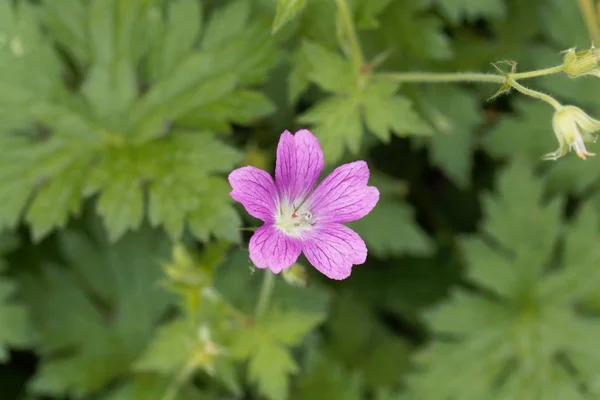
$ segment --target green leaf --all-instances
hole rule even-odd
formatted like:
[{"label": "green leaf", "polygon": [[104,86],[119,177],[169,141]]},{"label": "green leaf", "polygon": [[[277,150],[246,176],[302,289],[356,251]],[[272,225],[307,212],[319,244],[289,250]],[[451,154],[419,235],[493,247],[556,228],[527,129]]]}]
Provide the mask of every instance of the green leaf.
[{"label": "green leaf", "polygon": [[0,6],[0,49],[0,117],[0,129],[7,130],[20,127],[31,122],[30,118],[34,117],[39,108],[53,107],[53,102],[56,91],[60,83],[61,66],[48,40],[41,33],[37,24],[32,7],[26,3],[15,6],[10,2],[2,2]]},{"label": "green leaf", "polygon": [[[43,141],[35,141],[23,136],[1,136],[0,141],[6,152],[0,161],[0,198],[4,204],[0,218],[0,226],[11,227],[16,224],[27,206],[31,207],[26,219],[32,224],[34,239],[39,239],[56,225],[64,225],[69,214],[78,212],[83,171],[89,164],[91,155],[88,149],[78,149],[82,143],[73,139],[69,142],[57,138]],[[40,197],[28,205],[30,197],[36,194]],[[56,178],[59,182],[53,183],[52,178]]]},{"label": "green leaf", "polygon": [[332,47],[338,45],[336,29],[332,29],[332,23],[336,20],[337,12],[337,8],[335,2],[325,2],[318,0],[307,0],[305,8],[299,19],[298,30],[302,37],[312,40],[317,40],[321,43]]},{"label": "green leaf", "polygon": [[178,118],[198,108],[217,100],[234,89],[237,76],[223,68],[215,69],[214,64],[218,63],[215,55],[197,52],[190,55],[173,69],[171,73],[153,85],[149,92],[132,107],[130,117],[133,125],[132,133],[140,142],[164,135],[165,121]]},{"label": "green leaf", "polygon": [[[430,133],[430,129],[414,111],[409,100],[396,94],[398,85],[384,78],[370,76],[364,83],[358,84],[359,78],[354,71],[350,61],[316,43],[306,42],[303,46],[303,56],[309,66],[301,71],[310,80],[326,91],[335,94],[320,101],[310,109],[299,117],[299,122],[315,124],[314,132],[320,139],[327,162],[333,163],[340,159],[346,146],[354,155],[360,150],[363,140],[363,120],[369,130],[385,142],[389,142],[392,133],[401,136]],[[302,91],[302,82],[299,82],[300,88],[291,88],[296,91]],[[293,98],[299,93],[293,93]]]},{"label": "green leaf", "polygon": [[92,393],[127,371],[150,338],[154,328],[171,302],[170,296],[156,284],[163,274],[157,261],[168,255],[168,243],[163,236],[144,229],[138,233],[126,236],[113,245],[107,243],[101,231],[92,238],[77,232],[66,231],[59,236],[61,256],[65,262],[64,266],[44,264],[38,272],[23,272],[20,277],[24,299],[31,312],[40,343],[41,363],[30,385],[33,392],[58,396],[70,394],[79,397]]},{"label": "green leaf", "polygon": [[[509,59],[518,61],[520,65],[529,70],[531,63],[537,58],[532,52],[533,43],[538,43],[536,39],[543,35],[541,12],[547,5],[546,0],[531,0],[526,2],[520,2],[504,1],[506,10],[506,17],[501,19],[488,18],[485,22],[492,36],[479,34],[468,28],[464,29],[458,26],[453,31],[453,39],[454,59],[443,62],[443,71],[489,71],[490,62]],[[490,88],[484,88],[486,98],[491,95]],[[440,5],[445,2],[436,0]],[[484,0],[476,4],[487,2]],[[492,38],[503,38],[498,40]]]},{"label": "green leaf", "polygon": [[472,163],[472,155],[475,145],[474,129],[481,121],[481,113],[479,105],[475,98],[464,90],[440,88],[434,91],[428,91],[424,97],[423,102],[424,113],[428,116],[431,124],[437,133],[429,139],[432,163],[442,168],[447,175],[461,188],[465,188],[469,186],[471,178]]},{"label": "green leaf", "polygon": [[[149,75],[147,79],[154,82],[170,73],[174,67],[175,67],[185,59],[193,49],[198,39],[202,25],[202,13],[200,3],[194,0],[177,0],[168,4],[168,8],[164,19],[156,18],[156,36],[152,37],[152,43],[149,50],[147,71]],[[154,10],[158,16],[160,16],[160,10]]]},{"label": "green leaf", "polygon": [[351,94],[355,91],[357,79],[352,63],[340,54],[314,42],[304,42],[302,45],[302,55],[309,66],[307,78],[316,84],[325,91],[337,94]]},{"label": "green leaf", "polygon": [[[596,291],[600,281],[600,274],[591,271],[592,265],[597,265],[598,254],[594,251],[581,252],[591,231],[597,231],[598,217],[586,208],[575,223],[567,228],[563,222],[560,201],[545,201],[541,184],[524,164],[512,163],[501,175],[498,186],[499,195],[485,198],[484,207],[486,217],[482,226],[485,236],[470,237],[464,244],[469,279],[481,290],[456,289],[450,298],[428,313],[427,319],[436,336],[427,349],[418,356],[417,361],[421,372],[411,375],[410,386],[420,397],[434,400],[458,397],[465,399],[496,398],[586,398],[586,393],[597,393],[598,372],[594,366],[600,359],[600,354],[587,347],[600,330],[600,321],[596,314],[582,313],[578,303]],[[556,258],[558,248],[565,248],[565,257]],[[462,365],[459,370],[450,365]],[[563,242],[561,232],[568,238]]]},{"label": "green leaf", "polygon": [[[300,370],[291,352],[293,346],[298,346],[313,329],[325,319],[326,299],[325,293],[317,288],[308,289],[290,285],[281,279],[277,279],[269,308],[265,314],[243,328],[232,333],[228,353],[235,359],[248,360],[248,377],[266,398],[275,400],[287,398],[290,376]],[[232,305],[250,316],[257,301],[262,274],[249,275],[249,261],[246,254],[239,252],[233,255],[228,263],[216,270],[215,286]],[[262,273],[271,273],[269,270]]]},{"label": "green leaf", "polygon": [[[533,161],[558,147],[558,143],[552,129],[552,109],[544,104],[532,104],[527,106],[521,105],[522,119],[505,119],[498,124],[485,144],[487,149],[493,154],[501,154]],[[547,176],[548,186],[551,190],[559,192],[566,191],[577,193],[581,193],[591,186],[598,179],[600,172],[596,165],[600,165],[600,159],[594,156],[586,162],[582,162],[571,152],[555,162],[543,162],[544,167],[548,169]],[[594,145],[590,144],[592,152]]]},{"label": "green leaf", "polygon": [[157,372],[172,378],[174,382],[191,379],[196,372],[202,372],[223,384],[233,393],[239,396],[242,392],[237,367],[230,356],[228,347],[232,338],[245,330],[248,321],[241,313],[229,304],[213,285],[215,268],[223,262],[230,246],[225,242],[217,242],[212,245],[207,246],[201,254],[191,253],[179,243],[173,249],[172,261],[163,267],[168,277],[164,285],[180,296],[181,315],[162,325],[145,351],[138,359],[134,366],[135,371]]},{"label": "green leaf", "polygon": [[196,238],[203,241],[208,241],[211,235],[223,239],[236,243],[240,241],[240,230],[241,220],[238,214],[231,204],[231,199],[229,195],[230,187],[223,180],[212,178],[199,194],[202,200],[196,208],[189,213],[188,218],[190,229]]},{"label": "green leaf", "polygon": [[353,2],[357,28],[362,29],[374,29],[380,26],[378,19],[379,15],[383,13],[388,5],[393,1],[391,0],[372,0],[374,1],[365,2],[357,1]]},{"label": "green leaf", "polygon": [[473,22],[479,18],[501,19],[505,17],[506,13],[506,5],[504,0],[429,0],[425,3],[432,3],[437,5],[445,17],[454,24],[460,23],[463,18]]},{"label": "green leaf", "polygon": [[[202,240],[208,240],[211,235],[234,241],[239,240],[239,217],[232,207],[225,182],[213,174],[230,171],[239,158],[237,152],[219,142],[211,134],[193,133],[180,133],[172,137],[138,146],[107,147],[101,156],[93,149],[74,149],[60,141],[52,141],[36,147],[25,141],[11,141],[14,154],[0,162],[0,166],[7,175],[0,174],[6,193],[0,192],[0,197],[4,196],[11,201],[5,205],[3,224],[13,226],[31,193],[43,178],[48,182],[37,191],[26,217],[33,229],[34,238],[39,240],[57,226],[64,226],[69,216],[79,212],[82,196],[98,193],[97,211],[103,216],[111,240],[118,240],[126,231],[140,227],[145,211],[145,192],[149,193],[148,214],[152,226],[164,226],[173,240],[180,239],[188,218],[192,231]],[[23,147],[23,152],[15,152],[15,144]],[[13,187],[19,190],[16,194]]]},{"label": "green leaf", "polygon": [[259,391],[268,398],[274,400],[287,398],[289,387],[289,376],[298,372],[298,367],[292,356],[288,346],[298,345],[306,335],[310,331],[324,319],[325,314],[318,314],[306,313],[299,310],[283,310],[277,307],[272,307],[270,311],[264,316],[250,332],[237,333],[243,335],[233,344],[232,353],[238,357],[249,357],[248,375],[250,380],[257,384]]},{"label": "green leaf", "polygon": [[86,193],[93,193],[98,191],[102,193],[97,205],[98,211],[104,218],[111,239],[116,240],[127,230],[139,226],[144,214],[144,197],[143,184],[148,185],[148,214],[150,222],[153,226],[164,226],[172,239],[176,240],[181,237],[187,217],[191,218],[194,232],[205,241],[211,233],[233,240],[237,237],[234,233],[239,223],[239,219],[221,194],[224,183],[221,179],[213,178],[211,174],[229,171],[238,160],[238,153],[218,141],[211,134],[201,133],[179,133],[173,137],[151,142],[141,146],[113,148],[111,152],[107,152],[99,164],[92,172],[87,184]]},{"label": "green leaf", "polygon": [[324,312],[319,313],[307,312],[291,309],[285,310],[275,307],[270,311],[262,324],[264,329],[268,332],[271,337],[280,342],[289,346],[295,346],[300,344],[308,332],[323,322],[326,316]]},{"label": "green leaf", "polygon": [[382,389],[377,392],[376,400],[419,400],[418,397],[409,392],[402,392],[398,393],[387,389]]},{"label": "green leaf", "polygon": [[206,29],[204,33],[203,44],[212,48],[216,48],[235,38],[244,31],[244,27],[247,23],[250,15],[251,8],[249,2],[242,0],[236,0],[216,10],[208,22]]},{"label": "green leaf", "polygon": [[[134,377],[102,397],[101,400],[162,400],[169,387],[172,382],[165,378],[150,374],[141,374]],[[202,393],[191,385],[184,385],[177,393],[177,400],[216,400],[217,397]]]},{"label": "green leaf", "polygon": [[486,149],[490,154],[499,157],[517,157],[529,160],[539,160],[543,154],[553,151],[558,145],[552,130],[552,109],[543,103],[530,101],[518,101],[515,106],[517,114],[515,117],[509,116],[500,119],[497,124],[483,142]]},{"label": "green leaf", "polygon": [[519,285],[529,285],[539,277],[549,259],[549,253],[538,249],[550,249],[555,245],[561,226],[560,218],[562,202],[559,198],[554,200],[546,205],[542,206],[543,184],[539,180],[535,180],[531,172],[526,168],[524,164],[516,163],[504,172],[498,183],[499,192],[503,195],[499,198],[488,195],[484,199],[484,213],[487,218],[483,226],[483,230],[492,237],[500,249],[506,249],[514,254],[513,263],[517,264],[522,262],[524,265],[520,269],[512,268],[519,276]]},{"label": "green leaf", "polygon": [[287,398],[289,385],[289,375],[297,372],[298,368],[289,351],[283,346],[264,341],[264,342],[257,343],[249,364],[249,379],[257,384],[259,391],[269,399],[276,400]]},{"label": "green leaf", "polygon": [[31,344],[31,333],[28,326],[29,321],[26,309],[17,303],[10,301],[10,298],[13,294],[15,290],[14,284],[4,278],[0,282],[0,321],[2,324],[2,329],[0,329],[0,361],[4,362],[8,361],[8,347],[24,348]]},{"label": "green leaf", "polygon": [[273,23],[272,32],[274,34],[286,23],[292,20],[298,13],[302,11],[306,4],[306,0],[277,0],[277,5],[275,18]]},{"label": "green leaf", "polygon": [[362,123],[358,109],[360,104],[358,99],[352,97],[340,96],[331,96],[318,103],[305,113],[300,116],[299,121],[303,123],[308,123],[316,126],[312,131],[319,139],[326,159],[328,163],[333,163],[341,158],[346,146],[354,155],[359,152],[362,142],[363,131],[362,130]]},{"label": "green leaf", "polygon": [[136,371],[157,372],[167,376],[177,373],[186,363],[189,360],[197,340],[196,329],[188,322],[180,319],[176,319],[160,327],[151,343],[144,353],[136,362],[134,367]]},{"label": "green leaf", "polygon": [[309,75],[313,69],[313,65],[310,60],[306,57],[306,45],[298,48],[290,57],[291,69],[288,78],[288,102],[292,105],[297,103],[302,94],[307,90],[310,84]]},{"label": "green leaf", "polygon": [[103,217],[110,239],[116,240],[129,230],[137,229],[141,224],[144,212],[144,195],[139,182],[136,162],[117,148],[107,150],[98,165],[93,168],[87,178],[86,186],[84,189],[86,194],[91,194],[101,190],[101,193],[96,205],[98,213]]},{"label": "green leaf", "polygon": [[401,202],[392,200],[382,200],[368,215],[350,225],[358,232],[365,241],[369,250],[379,257],[386,257],[408,253],[419,255],[429,254],[433,247],[431,240],[417,225],[414,220],[413,213],[409,206]]},{"label": "green leaf", "polygon": [[577,3],[569,2],[565,2],[558,0],[550,0],[542,10],[543,22],[544,31],[554,40],[560,50],[564,50],[571,47],[586,48],[590,47],[591,43],[586,26]]},{"label": "green leaf", "polygon": [[232,124],[243,125],[249,125],[253,122],[274,112],[276,108],[272,101],[262,93],[257,91],[252,90],[240,89],[229,93],[215,101],[191,112],[183,115],[178,120],[178,124],[183,127],[190,127],[201,126],[211,131],[221,133],[228,133],[233,131]]},{"label": "green leaf", "polygon": [[142,17],[151,5],[151,1],[146,2],[107,0],[91,0],[88,7],[88,40],[92,64],[82,88],[82,93],[93,109],[94,117],[110,130],[119,130],[125,128],[125,122],[124,115],[135,100],[137,96],[136,65],[144,51],[145,41],[141,40]]},{"label": "green leaf", "polygon": [[324,400],[333,398],[343,400],[358,400],[362,399],[363,382],[358,374],[350,374],[339,365],[318,352],[313,350],[308,357],[307,364],[302,374],[298,377],[296,386],[291,396],[291,400],[300,400],[307,399]]},{"label": "green leaf", "polygon": [[390,143],[392,133],[398,136],[417,135],[423,135],[432,133],[431,129],[413,109],[411,101],[404,97],[396,94],[398,85],[392,83],[385,79],[374,79],[367,86],[362,94],[363,116],[367,127],[372,132],[384,143]]},{"label": "green leaf", "polygon": [[331,359],[337,361],[348,370],[358,373],[362,376],[364,383],[373,388],[395,385],[402,374],[409,368],[409,354],[411,347],[407,341],[400,337],[394,336],[389,329],[378,319],[376,314],[366,302],[358,299],[353,291],[345,290],[338,295],[332,307],[332,312],[327,322],[327,340],[323,350]]},{"label": "green leaf", "polygon": [[[265,97],[246,87],[263,81],[276,56],[274,44],[261,20],[250,20],[245,1],[232,2],[214,13],[206,26],[200,50],[193,48],[199,38],[201,15],[197,0],[177,0],[164,10],[154,1],[105,2],[94,0],[70,12],[87,18],[83,26],[62,19],[60,6],[43,6],[48,13],[47,25],[57,41],[67,47],[67,40],[74,40],[73,55],[89,67],[82,76],[81,95],[59,87],[60,65],[51,48],[39,34],[30,8],[24,5],[14,9],[7,3],[1,17],[6,30],[0,37],[12,38],[12,45],[0,46],[0,72],[20,77],[0,82],[0,114],[7,112],[5,129],[11,129],[33,120],[43,128],[2,138],[3,148],[9,149],[0,162],[0,197],[4,202],[0,226],[14,226],[23,214],[32,228],[34,240],[40,240],[55,228],[64,226],[71,215],[78,215],[83,197],[97,194],[97,211],[104,217],[111,239],[116,240],[129,230],[140,226],[147,206],[150,224],[164,226],[174,240],[181,238],[189,218],[192,231],[205,240],[214,235],[238,241],[239,218],[223,194],[225,182],[213,175],[230,171],[239,159],[235,151],[216,142],[207,134],[189,135],[170,128],[173,119],[200,111],[212,117],[208,121],[198,120],[193,124],[217,125],[228,132],[232,123],[246,123],[271,111],[273,106]],[[139,100],[137,69],[141,63],[144,71],[153,70],[156,80]],[[220,23],[237,22],[235,31],[220,32]],[[164,35],[148,36],[148,31],[157,26],[169,30]],[[153,64],[157,54],[168,59],[157,66]],[[44,65],[44,72],[29,71],[32,65]],[[155,68],[143,68],[146,61]],[[151,46],[145,38],[154,38]]]},{"label": "green leaf", "polygon": [[[444,299],[451,287],[462,281],[462,267],[461,260],[455,252],[441,249],[435,254],[426,258],[416,257],[402,257],[389,260],[385,263],[373,263],[372,267],[358,268],[353,272],[358,278],[348,280],[348,284],[352,290],[352,295],[363,300],[369,306],[376,310],[386,310],[389,314],[396,316],[417,329],[422,323],[422,314],[428,308]],[[349,336],[347,331],[343,336]]]},{"label": "green leaf", "polygon": [[[34,336],[29,312],[20,302],[15,299],[17,288],[16,282],[3,275],[5,267],[3,259],[0,264],[0,363],[8,362],[8,348],[24,349],[32,345],[34,341]],[[4,234],[0,237],[0,251],[3,253],[11,250],[17,244],[12,236]]]},{"label": "green leaf", "polygon": [[62,47],[72,54],[77,61],[82,65],[88,62],[90,57],[90,49],[87,41],[86,10],[86,3],[79,0],[67,0],[58,2],[45,2],[42,4],[43,10],[40,14],[43,23],[48,30],[53,39],[59,43]]},{"label": "green leaf", "polygon": [[553,303],[567,305],[574,300],[580,302],[594,311],[600,309],[600,297],[597,290],[600,279],[596,267],[600,254],[593,245],[594,234],[597,230],[600,222],[597,210],[589,203],[585,203],[569,226],[568,233],[564,239],[564,249],[563,258],[564,268],[551,274],[542,284],[540,291]]},{"label": "green leaf", "polygon": [[74,215],[78,214],[81,207],[82,195],[82,191],[90,164],[89,160],[84,153],[83,157],[74,159],[65,166],[50,182],[38,189],[27,213],[26,219],[31,224],[33,239],[38,241],[44,237],[53,229],[57,227],[64,227],[70,215]]},{"label": "green leaf", "polygon": [[207,21],[199,49],[191,51],[158,80],[142,98],[132,107],[130,118],[134,136],[140,140],[146,140],[163,134],[166,121],[175,120],[195,112],[212,103],[239,88],[263,82],[277,59],[277,53],[274,41],[262,20],[249,20],[249,2],[242,0],[236,0],[215,11]]},{"label": "green leaf", "polygon": [[536,396],[546,399],[566,399],[582,400],[591,398],[577,389],[579,381],[563,368],[558,367],[554,364],[540,367],[540,373],[545,377],[544,382],[531,376],[531,372],[524,370],[517,371],[518,373],[512,375],[510,379],[494,398],[499,400],[509,398],[535,398]]},{"label": "green leaf", "polygon": [[376,54],[386,51],[392,52],[390,59],[391,63],[397,63],[405,66],[408,58],[422,60],[445,60],[450,58],[453,52],[451,47],[449,38],[443,33],[442,21],[434,15],[423,12],[425,2],[410,0],[399,0],[391,3],[379,17],[380,28],[368,35],[369,41],[376,45]]}]

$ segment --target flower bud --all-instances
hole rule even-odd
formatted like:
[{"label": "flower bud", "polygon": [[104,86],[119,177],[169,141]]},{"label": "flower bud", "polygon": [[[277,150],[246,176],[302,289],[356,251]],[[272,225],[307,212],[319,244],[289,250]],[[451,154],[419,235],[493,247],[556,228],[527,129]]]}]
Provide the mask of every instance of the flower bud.
[{"label": "flower bud", "polygon": [[545,155],[541,158],[554,160],[565,155],[569,150],[574,149],[578,157],[585,160],[589,156],[593,156],[596,154],[588,152],[585,146],[585,142],[591,142],[596,140],[592,134],[600,130],[600,121],[588,116],[584,111],[577,107],[573,106],[563,106],[555,111],[552,122],[554,132],[559,143],[559,148],[554,152]]},{"label": "flower bud", "polygon": [[162,265],[167,279],[166,286],[179,293],[183,293],[189,290],[196,290],[211,284],[212,280],[212,271],[204,269],[199,264],[197,255],[188,250],[183,244],[177,243],[172,250],[172,257],[170,261]]},{"label": "flower bud", "polygon": [[571,78],[576,78],[585,75],[594,75],[600,77],[600,69],[599,65],[600,59],[600,49],[593,47],[587,50],[578,52],[573,48],[564,51],[563,67],[566,74]]},{"label": "flower bud", "polygon": [[198,332],[198,341],[192,350],[192,363],[193,369],[200,368],[210,375],[214,376],[216,372],[215,369],[217,359],[221,354],[225,353],[225,349],[214,342],[211,338],[209,326],[201,325]]},{"label": "flower bud", "polygon": [[289,284],[293,286],[306,287],[309,285],[309,277],[307,272],[303,266],[295,262],[290,268],[283,270],[282,275],[285,281]]}]

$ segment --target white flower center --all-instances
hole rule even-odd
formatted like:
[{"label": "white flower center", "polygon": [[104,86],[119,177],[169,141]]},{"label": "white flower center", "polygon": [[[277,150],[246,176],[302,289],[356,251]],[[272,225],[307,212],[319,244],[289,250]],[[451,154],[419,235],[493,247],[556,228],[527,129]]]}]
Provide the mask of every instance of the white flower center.
[{"label": "white flower center", "polygon": [[275,219],[275,226],[281,231],[290,236],[297,237],[301,237],[304,231],[312,229],[316,223],[315,218],[305,204],[294,204],[287,201],[282,201],[279,205]]}]

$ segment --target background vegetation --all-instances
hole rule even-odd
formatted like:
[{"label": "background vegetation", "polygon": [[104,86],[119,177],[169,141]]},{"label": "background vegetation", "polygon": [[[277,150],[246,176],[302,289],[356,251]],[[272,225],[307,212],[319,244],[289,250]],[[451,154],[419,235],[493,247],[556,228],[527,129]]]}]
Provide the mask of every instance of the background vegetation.
[{"label": "background vegetation", "polygon": [[[0,4],[0,225],[4,228],[0,282],[0,398],[5,399],[171,400],[176,399],[360,400],[600,399],[600,248],[598,244],[600,157],[582,161],[571,154],[555,162],[540,162],[540,156],[558,147],[551,127],[552,107],[514,92],[488,101],[500,84],[399,84],[382,72],[441,71],[495,72],[489,63],[513,59],[521,72],[561,64],[563,49],[589,47],[591,42],[576,0],[562,0],[287,0],[2,0]],[[256,310],[264,272],[252,268],[246,251],[249,228],[259,225],[230,199],[226,174],[246,163],[271,170],[280,132],[310,127],[323,144],[328,168],[355,159],[367,159],[382,197],[374,212],[352,225],[367,242],[370,258],[345,281],[328,281],[303,261],[311,285],[278,277],[267,308]],[[558,75],[526,83],[600,117],[600,78]],[[351,24],[358,30],[358,44],[348,32]]]}]

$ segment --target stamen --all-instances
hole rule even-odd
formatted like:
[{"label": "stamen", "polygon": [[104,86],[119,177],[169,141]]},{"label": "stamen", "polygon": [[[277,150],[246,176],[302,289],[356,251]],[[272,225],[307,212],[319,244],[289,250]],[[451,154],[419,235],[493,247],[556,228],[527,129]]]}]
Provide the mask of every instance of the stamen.
[{"label": "stamen", "polygon": [[292,236],[301,236],[302,232],[307,229],[311,229],[315,226],[316,222],[312,213],[306,209],[303,202],[298,207],[298,202],[294,203],[282,203],[280,206],[280,213],[276,220],[276,224],[279,229]]}]

